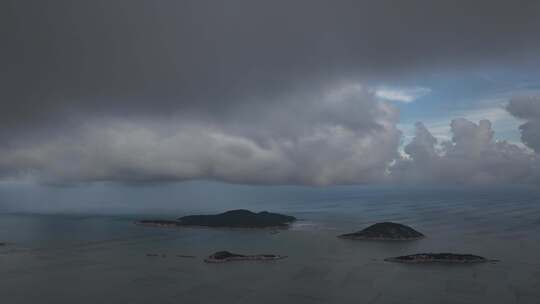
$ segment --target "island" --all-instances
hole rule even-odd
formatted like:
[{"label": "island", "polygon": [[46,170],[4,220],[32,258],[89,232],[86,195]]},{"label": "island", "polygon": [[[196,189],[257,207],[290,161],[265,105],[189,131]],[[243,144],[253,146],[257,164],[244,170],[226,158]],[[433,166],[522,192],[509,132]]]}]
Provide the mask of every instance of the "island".
[{"label": "island", "polygon": [[1,242],[0,241],[0,246],[5,246],[6,244],[7,243]]},{"label": "island", "polygon": [[245,255],[232,253],[227,251],[220,251],[211,255],[203,261],[207,263],[221,263],[235,261],[269,261],[282,259],[287,257],[285,256],[270,254]]},{"label": "island", "polygon": [[345,234],[338,236],[339,238],[357,240],[372,240],[395,241],[417,240],[426,237],[421,233],[408,226],[402,224],[390,222],[383,222],[381,223],[377,223],[357,232]]},{"label": "island", "polygon": [[141,220],[136,222],[136,224],[148,226],[165,227],[194,226],[215,227],[238,228],[275,228],[286,227],[297,219],[293,216],[291,216],[264,211],[256,213],[248,210],[240,209],[237,210],[233,210],[218,214],[212,215],[192,215],[181,217],[176,220]]},{"label": "island", "polygon": [[496,260],[489,260],[483,257],[475,255],[469,254],[440,253],[421,253],[419,254],[407,255],[390,258],[386,258],[385,261],[391,262],[408,263],[414,264],[425,263],[460,263],[458,264],[473,263],[496,262]]},{"label": "island", "polygon": [[248,210],[239,209],[229,211],[215,215],[195,215],[185,216],[178,219],[181,226],[198,226],[217,227],[258,228],[286,226],[296,220],[296,217],[263,211],[258,213],[252,212]]}]

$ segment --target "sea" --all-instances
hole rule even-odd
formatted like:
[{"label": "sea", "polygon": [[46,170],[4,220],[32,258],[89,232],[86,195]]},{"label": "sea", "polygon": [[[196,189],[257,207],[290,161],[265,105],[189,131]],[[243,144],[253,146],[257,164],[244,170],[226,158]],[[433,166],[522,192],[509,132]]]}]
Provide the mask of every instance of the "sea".
[{"label": "sea", "polygon": [[[0,304],[51,303],[250,303],[356,303],[476,303],[540,303],[540,190],[533,187],[437,188],[409,187],[364,187],[344,186],[327,189],[289,189],[278,195],[264,195],[257,191],[242,196],[242,200],[225,205],[208,206],[193,204],[164,212],[125,213],[119,212],[5,212],[0,215],[0,251]],[[256,211],[279,212],[296,216],[299,220],[287,229],[158,228],[135,225],[134,221],[144,218],[172,219],[192,213],[214,213],[224,211],[228,209],[246,208]],[[355,241],[336,238],[339,234],[357,231],[382,220],[406,224],[425,234],[425,239],[408,242]],[[384,258],[424,252],[472,253],[499,262],[465,265],[416,265],[385,262]],[[208,255],[221,250],[244,254],[280,254],[288,257],[277,261],[251,261],[208,264],[203,261]]]}]

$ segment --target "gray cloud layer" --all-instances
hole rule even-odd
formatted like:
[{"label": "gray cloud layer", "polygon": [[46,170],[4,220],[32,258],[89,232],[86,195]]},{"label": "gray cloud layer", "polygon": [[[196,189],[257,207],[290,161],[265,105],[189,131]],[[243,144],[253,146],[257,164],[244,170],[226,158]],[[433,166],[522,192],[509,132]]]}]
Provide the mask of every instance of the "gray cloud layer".
[{"label": "gray cloud layer", "polygon": [[292,100],[287,107],[269,109],[260,115],[257,123],[240,121],[222,124],[176,119],[158,122],[119,120],[94,121],[71,133],[65,132],[58,136],[37,142],[26,142],[0,149],[0,164],[5,176],[16,175],[20,178],[25,175],[42,181],[61,182],[112,180],[126,182],[193,179],[208,178],[241,183],[285,184],[289,183],[322,185],[338,183],[358,183],[383,180],[386,166],[396,157],[401,133],[396,128],[398,117],[396,109],[384,102],[375,99],[374,93],[364,88],[355,86],[340,88],[325,95],[303,101],[297,107]]},{"label": "gray cloud layer", "polygon": [[[453,120],[450,125],[452,140],[439,142],[421,122],[416,124],[416,136],[404,148],[405,156],[398,155],[401,133],[397,128],[398,116],[397,109],[376,97],[374,91],[355,85],[346,85],[320,95],[289,101],[288,107],[267,109],[264,114],[259,113],[259,122],[245,121],[214,123],[176,119],[153,121],[112,118],[89,122],[77,129],[39,141],[23,142],[0,148],[0,167],[3,178],[28,179],[51,183],[65,183],[98,181],[145,182],[174,181],[196,179],[212,179],[236,183],[261,184],[295,184],[318,185],[369,183],[380,182],[484,184],[519,183],[534,184],[540,181],[538,155],[520,146],[503,141],[495,141],[491,123],[486,119],[477,123],[461,118]],[[538,143],[538,127],[527,122],[522,130],[527,143]],[[518,102],[513,99],[508,108],[515,112]],[[537,107],[536,103],[519,104],[524,107],[530,106]],[[531,110],[528,115],[537,115]]]},{"label": "gray cloud layer", "polygon": [[[519,182],[531,180],[531,154],[511,144],[493,142],[491,128],[486,121],[477,125],[461,120],[452,122],[454,140],[439,147],[428,131],[419,124],[417,138],[405,149],[411,159],[401,159],[398,154],[400,136],[397,110],[367,88],[353,84],[388,79],[398,79],[422,71],[489,65],[539,66],[540,42],[537,38],[540,6],[538,1],[332,1],[268,1],[246,0],[218,1],[118,1],[35,1],[19,0],[0,3],[0,33],[2,40],[0,51],[0,124],[0,177],[5,178],[30,178],[48,182],[70,182],[104,180],[128,182],[208,178],[231,182],[274,184],[292,183],[317,185],[409,180],[432,176],[441,181],[458,181],[461,174],[479,182]],[[538,152],[538,117],[522,116],[521,104],[512,101],[509,112],[530,121],[522,127],[523,141]],[[470,171],[459,172],[459,165]]]},{"label": "gray cloud layer", "polygon": [[540,63],[537,55],[540,48],[538,37],[540,3],[536,1],[355,1],[325,1],[321,0],[287,1],[240,0],[222,1],[195,0],[191,1],[96,0],[92,1],[57,0],[53,1],[10,0],[0,3],[0,23],[2,43],[0,50],[0,82],[6,84],[0,92],[1,135],[9,136],[13,132],[27,129],[29,122],[54,127],[60,122],[72,125],[77,124],[80,118],[67,119],[76,115],[91,116],[114,113],[123,116],[182,114],[192,116],[211,116],[212,120],[235,115],[238,106],[272,102],[280,107],[280,98],[292,90],[307,90],[325,83],[341,79],[397,78],[424,69],[455,69],[486,64],[535,66]]},{"label": "gray cloud layer", "polygon": [[540,152],[540,97],[532,97],[534,96],[523,97],[523,96],[512,99],[507,107],[508,111],[515,116],[526,121],[525,123],[520,126],[521,136],[522,141],[537,153]]}]

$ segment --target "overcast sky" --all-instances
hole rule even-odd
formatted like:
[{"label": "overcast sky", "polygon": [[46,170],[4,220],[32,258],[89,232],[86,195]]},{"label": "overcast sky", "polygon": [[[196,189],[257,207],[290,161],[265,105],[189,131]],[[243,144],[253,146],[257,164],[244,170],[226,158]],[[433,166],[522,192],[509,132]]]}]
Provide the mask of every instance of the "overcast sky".
[{"label": "overcast sky", "polygon": [[538,184],[540,143],[540,1],[320,1],[269,1],[247,0],[213,1],[141,1],[7,0],[0,3],[0,183],[33,183],[37,185],[76,185],[109,182],[123,184],[154,184],[203,179],[242,184],[275,185],[314,185],[402,183],[471,184]]}]

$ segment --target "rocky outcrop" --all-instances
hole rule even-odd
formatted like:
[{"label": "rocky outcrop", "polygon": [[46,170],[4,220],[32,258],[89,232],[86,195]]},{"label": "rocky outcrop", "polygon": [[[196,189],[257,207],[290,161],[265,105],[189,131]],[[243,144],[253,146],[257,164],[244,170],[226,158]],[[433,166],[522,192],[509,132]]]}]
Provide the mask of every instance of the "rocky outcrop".
[{"label": "rocky outcrop", "polygon": [[270,254],[245,255],[232,253],[227,251],[220,251],[211,255],[203,261],[210,263],[221,263],[235,261],[268,261],[277,260],[285,258],[285,256]]},{"label": "rocky outcrop", "polygon": [[483,257],[475,255],[469,254],[442,253],[421,253],[419,254],[408,255],[390,258],[384,260],[389,262],[410,263],[414,264],[419,263],[456,263],[460,264],[469,263],[474,263],[493,262],[497,260],[489,260]]}]

